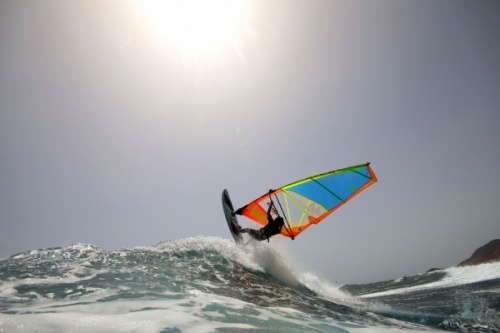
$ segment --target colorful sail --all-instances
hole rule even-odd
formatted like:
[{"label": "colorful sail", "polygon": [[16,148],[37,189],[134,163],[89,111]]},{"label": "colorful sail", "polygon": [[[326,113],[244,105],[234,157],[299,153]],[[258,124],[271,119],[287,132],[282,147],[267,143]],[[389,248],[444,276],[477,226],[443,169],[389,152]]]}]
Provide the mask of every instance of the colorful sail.
[{"label": "colorful sail", "polygon": [[263,225],[267,224],[267,206],[272,201],[280,214],[285,217],[287,227],[282,229],[282,235],[294,238],[310,226],[318,223],[359,193],[377,181],[377,177],[368,163],[360,165],[353,166],[320,174],[300,180],[270,191],[238,210],[243,215]]}]

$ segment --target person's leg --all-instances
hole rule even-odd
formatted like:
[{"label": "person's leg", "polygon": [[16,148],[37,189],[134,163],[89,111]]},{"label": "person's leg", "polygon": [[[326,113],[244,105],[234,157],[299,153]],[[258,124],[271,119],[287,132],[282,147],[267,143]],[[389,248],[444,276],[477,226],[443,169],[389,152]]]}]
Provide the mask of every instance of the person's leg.
[{"label": "person's leg", "polygon": [[[258,230],[246,228],[244,229],[242,229],[241,232],[245,232],[247,233],[253,238],[259,241],[261,241],[266,239],[265,235],[264,235]],[[243,231],[244,230],[246,231]]]}]

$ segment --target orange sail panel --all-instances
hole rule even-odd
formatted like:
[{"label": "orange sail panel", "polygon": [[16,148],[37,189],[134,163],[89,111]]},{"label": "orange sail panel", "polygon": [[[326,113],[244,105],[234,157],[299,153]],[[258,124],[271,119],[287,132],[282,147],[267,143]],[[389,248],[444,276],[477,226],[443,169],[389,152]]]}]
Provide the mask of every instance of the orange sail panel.
[{"label": "orange sail panel", "polygon": [[284,236],[293,237],[297,236],[311,225],[319,223],[337,209],[378,180],[369,163],[364,164],[327,172],[300,180],[270,191],[240,209],[243,215],[263,225],[267,225],[267,205],[272,199],[278,211],[285,217],[288,226],[281,231]]}]

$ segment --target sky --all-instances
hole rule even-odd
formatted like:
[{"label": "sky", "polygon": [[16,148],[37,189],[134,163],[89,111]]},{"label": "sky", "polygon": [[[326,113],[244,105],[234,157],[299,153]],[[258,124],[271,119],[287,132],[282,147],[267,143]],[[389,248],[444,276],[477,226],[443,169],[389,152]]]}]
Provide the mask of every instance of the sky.
[{"label": "sky", "polygon": [[[234,205],[240,207],[271,189],[314,174],[370,161],[379,181],[322,222],[293,240],[278,235],[264,244],[283,252],[297,270],[314,273],[328,281],[342,283],[366,283],[422,273],[433,267],[449,268],[468,258],[475,249],[500,236],[500,174],[497,169],[500,161],[500,2],[487,0],[396,1],[392,0],[240,0],[236,5],[214,0],[201,4],[191,0],[187,6],[172,2],[154,7],[155,2],[113,1],[16,0],[0,2],[0,259],[24,251],[86,242],[109,250],[153,245],[159,242],[206,235],[231,239],[221,207],[221,192],[227,187]],[[256,224],[242,217],[239,224],[257,228]]]}]

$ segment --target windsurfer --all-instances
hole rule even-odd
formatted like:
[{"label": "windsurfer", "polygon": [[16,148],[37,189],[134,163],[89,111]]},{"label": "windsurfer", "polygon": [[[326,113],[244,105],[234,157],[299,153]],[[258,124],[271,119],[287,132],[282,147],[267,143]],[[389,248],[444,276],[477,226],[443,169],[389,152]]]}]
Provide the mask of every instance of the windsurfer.
[{"label": "windsurfer", "polygon": [[[274,219],[271,212],[274,207],[272,203],[268,203],[269,207],[267,213],[268,224],[258,230],[249,228],[242,228],[238,229],[238,233],[247,233],[253,238],[259,241],[265,240],[269,240],[269,238],[277,234],[280,234],[282,228],[284,224],[284,219],[279,215]],[[238,210],[234,213],[241,215],[241,211]],[[273,211],[277,214],[276,210]]]}]

